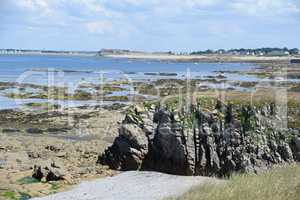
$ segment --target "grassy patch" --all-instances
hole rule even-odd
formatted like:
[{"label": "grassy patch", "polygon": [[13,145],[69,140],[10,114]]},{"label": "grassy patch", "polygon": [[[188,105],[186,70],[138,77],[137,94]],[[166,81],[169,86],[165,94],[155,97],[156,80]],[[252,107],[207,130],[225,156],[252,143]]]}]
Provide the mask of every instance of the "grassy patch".
[{"label": "grassy patch", "polygon": [[103,85],[101,89],[105,90],[103,91],[111,92],[126,91],[128,90],[125,88],[123,88],[118,85],[104,84],[106,85]]},{"label": "grassy patch", "polygon": [[6,199],[9,200],[19,200],[18,194],[16,192],[12,191],[7,191],[5,192],[4,192],[2,196]]},{"label": "grassy patch", "polygon": [[188,192],[182,196],[177,198],[173,198],[173,200],[241,200],[257,200],[255,199],[264,200],[300,200],[300,165],[283,168],[279,168],[267,171],[259,175],[235,175],[230,179],[228,183],[216,185],[212,184],[208,184],[203,186],[197,187]]},{"label": "grassy patch", "polygon": [[32,197],[29,194],[21,192],[20,193],[12,191],[7,191],[5,192],[1,195],[0,194],[0,198],[1,200],[1,196],[5,199],[10,200],[28,200]]}]

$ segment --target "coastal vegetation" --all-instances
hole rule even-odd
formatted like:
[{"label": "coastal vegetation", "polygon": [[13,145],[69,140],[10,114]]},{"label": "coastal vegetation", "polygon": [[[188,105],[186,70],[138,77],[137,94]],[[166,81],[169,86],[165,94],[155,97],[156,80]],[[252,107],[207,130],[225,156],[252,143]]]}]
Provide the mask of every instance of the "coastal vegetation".
[{"label": "coastal vegetation", "polygon": [[298,48],[291,48],[291,49],[284,47],[286,48],[265,48],[247,49],[243,48],[237,49],[231,49],[227,50],[223,49],[215,50],[210,50],[210,49],[202,51],[196,51],[191,53],[191,55],[194,55],[213,54],[217,53],[218,54],[239,55],[249,55],[270,56],[275,55],[275,56],[293,55],[299,55],[299,51],[300,52]]},{"label": "coastal vegetation", "polygon": [[263,172],[257,175],[252,174],[246,175],[233,175],[226,183],[216,184],[213,183],[196,187],[191,190],[180,197],[167,199],[170,200],[222,200],[226,199],[235,200],[251,200],[255,199],[270,200],[298,200],[300,196],[300,165],[293,165],[284,167],[272,169],[272,170]]}]

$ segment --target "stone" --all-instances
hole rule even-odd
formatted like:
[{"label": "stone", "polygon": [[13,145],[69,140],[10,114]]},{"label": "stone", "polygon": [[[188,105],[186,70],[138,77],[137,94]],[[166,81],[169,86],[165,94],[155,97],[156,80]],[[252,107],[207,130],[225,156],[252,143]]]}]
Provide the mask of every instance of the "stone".
[{"label": "stone", "polygon": [[45,161],[44,163],[36,165],[35,166],[34,164],[32,177],[38,180],[46,179],[44,180],[48,182],[51,181],[65,180],[64,179],[64,177],[70,178],[70,176],[66,171],[61,163],[57,161]]},{"label": "stone", "polygon": [[224,174],[229,174],[229,175],[236,171],[236,163],[230,158],[226,160],[224,164],[224,168],[225,172]]},{"label": "stone", "polygon": [[2,132],[5,133],[18,133],[22,131],[19,129],[9,128],[5,128],[7,129],[2,129]]},{"label": "stone", "polygon": [[28,157],[32,159],[42,158],[41,157],[41,156],[40,152],[34,151],[30,151],[28,152],[27,153]]},{"label": "stone", "polygon": [[153,118],[154,123],[167,123],[171,122],[171,113],[168,111],[164,109],[160,109],[159,111],[155,113]]},{"label": "stone", "polygon": [[97,163],[105,164],[109,165],[112,169],[131,170],[137,170],[141,168],[144,160],[148,152],[148,139],[144,132],[142,128],[135,124],[130,124],[124,123],[126,124],[122,124],[119,130],[119,136],[115,140],[112,146],[107,149],[103,154],[99,156]]},{"label": "stone", "polygon": [[295,160],[299,162],[300,160],[300,138],[298,137],[294,137],[292,141],[292,152],[293,150]]},{"label": "stone", "polygon": [[[178,169],[176,168],[184,167],[186,160],[186,149],[181,137],[167,124],[161,124],[157,129],[157,133],[154,138],[151,144],[152,149],[152,153],[151,157],[155,159],[156,160],[160,160],[162,161],[162,165],[166,165],[159,167],[164,170],[162,171],[169,172],[175,171]],[[169,169],[173,164],[174,168]],[[164,167],[167,166],[169,167]]]},{"label": "stone", "polygon": [[59,152],[61,149],[62,148],[58,145],[48,145],[44,148],[50,151],[57,152]]},{"label": "stone", "polygon": [[52,168],[48,169],[49,171],[46,177],[46,181],[53,181],[64,180],[64,177],[66,177],[66,173],[63,169],[57,168]]},{"label": "stone", "polygon": [[293,160],[293,154],[291,149],[288,144],[283,142],[280,146],[279,144],[278,150],[280,155],[281,155],[282,159],[283,159],[288,162],[292,162]]},{"label": "stone", "polygon": [[26,130],[27,133],[34,134],[42,134],[44,131],[42,129],[36,128],[30,128]]},{"label": "stone", "polygon": [[295,149],[297,152],[300,152],[300,138],[299,137],[295,137],[294,139]]},{"label": "stone", "polygon": [[42,180],[42,178],[46,177],[46,173],[43,169],[42,166],[38,165],[34,165],[32,177],[38,180]]},{"label": "stone", "polygon": [[134,107],[135,112],[139,114],[144,113],[142,112],[146,112],[145,111],[144,107],[137,105]]},{"label": "stone", "polygon": [[129,141],[131,144],[132,145],[137,148],[142,148],[146,149],[148,144],[147,137],[145,137],[145,135],[142,129],[135,124],[123,124],[119,130],[119,134]]}]

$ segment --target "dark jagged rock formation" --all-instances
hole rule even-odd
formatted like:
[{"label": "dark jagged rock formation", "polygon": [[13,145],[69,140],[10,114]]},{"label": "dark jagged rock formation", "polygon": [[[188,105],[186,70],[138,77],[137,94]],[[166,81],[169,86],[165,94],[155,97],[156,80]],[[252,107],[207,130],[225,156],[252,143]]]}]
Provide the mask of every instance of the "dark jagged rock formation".
[{"label": "dark jagged rock formation", "polygon": [[128,113],[119,130],[119,135],[115,140],[112,146],[99,156],[98,162],[102,164],[109,165],[112,169],[125,170],[152,170],[174,174],[191,175],[227,176],[234,172],[243,173],[255,173],[260,170],[269,168],[275,165],[285,164],[289,164],[300,160],[300,139],[298,130],[291,130],[277,126],[281,121],[277,113],[279,108],[272,104],[260,107],[244,106],[236,106],[228,105],[218,102],[214,111],[210,112],[205,112],[199,107],[192,107],[192,112],[172,112],[164,108],[144,110],[138,107],[132,110]]}]

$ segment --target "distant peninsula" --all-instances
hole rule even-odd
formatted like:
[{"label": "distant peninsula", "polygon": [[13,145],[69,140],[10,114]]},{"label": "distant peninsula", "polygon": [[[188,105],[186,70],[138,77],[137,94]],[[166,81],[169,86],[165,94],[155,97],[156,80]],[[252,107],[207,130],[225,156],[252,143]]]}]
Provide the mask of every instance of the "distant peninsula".
[{"label": "distant peninsula", "polygon": [[292,60],[300,58],[300,51],[296,48],[292,49],[282,48],[260,48],[258,49],[240,49],[222,50],[224,49],[216,50],[210,50],[190,52],[174,52],[170,51],[164,52],[152,52],[136,51],[117,49],[103,49],[97,53],[99,56],[115,58],[139,59],[162,60],[170,61],[191,62],[255,62],[288,62]]},{"label": "distant peninsula", "polygon": [[99,52],[95,51],[67,51],[49,50],[33,50],[15,49],[0,49],[0,54],[11,55],[74,55],[89,56],[93,56],[97,54]]}]

